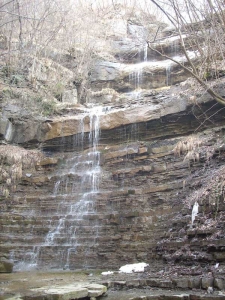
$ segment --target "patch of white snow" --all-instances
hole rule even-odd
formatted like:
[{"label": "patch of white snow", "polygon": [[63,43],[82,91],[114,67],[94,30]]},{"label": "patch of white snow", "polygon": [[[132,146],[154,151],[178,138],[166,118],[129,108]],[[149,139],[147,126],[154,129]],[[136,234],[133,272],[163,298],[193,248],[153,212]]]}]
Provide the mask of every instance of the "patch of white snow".
[{"label": "patch of white snow", "polygon": [[143,263],[138,263],[134,264],[128,264],[121,267],[120,266],[119,272],[122,273],[127,273],[140,272],[144,272],[144,268],[148,266],[149,266],[149,264]]},{"label": "patch of white snow", "polygon": [[110,275],[115,273],[112,271],[105,271],[107,272],[102,272],[101,275]]}]

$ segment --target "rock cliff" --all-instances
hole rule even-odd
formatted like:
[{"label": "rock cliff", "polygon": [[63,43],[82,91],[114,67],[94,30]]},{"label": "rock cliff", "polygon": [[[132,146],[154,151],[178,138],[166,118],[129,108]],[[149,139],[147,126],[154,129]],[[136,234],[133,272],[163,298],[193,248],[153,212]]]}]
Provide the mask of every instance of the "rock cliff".
[{"label": "rock cliff", "polygon": [[[42,158],[35,165],[35,170],[25,166],[15,188],[8,195],[2,194],[1,207],[0,235],[1,239],[1,257],[14,260],[16,270],[35,268],[110,268],[114,269],[123,264],[144,261],[149,263],[152,270],[158,271],[169,266],[177,267],[177,272],[188,274],[211,272],[223,276],[224,272],[225,249],[224,228],[225,217],[224,210],[224,132],[225,128],[224,111],[222,107],[193,84],[184,70],[166,60],[159,59],[148,50],[143,43],[137,46],[130,29],[130,36],[119,41],[113,40],[114,58],[110,61],[97,59],[90,75],[90,89],[86,96],[84,105],[77,104],[77,97],[73,98],[74,105],[66,108],[54,117],[31,117],[26,111],[13,105],[3,105],[0,131],[2,142],[16,144],[21,147],[30,148],[39,147],[42,151]],[[179,61],[185,63],[177,37],[173,38],[166,36],[159,46],[172,56],[178,56]],[[42,81],[52,74],[55,63],[37,75],[36,79]],[[65,71],[65,67],[57,68],[59,77],[71,81],[71,73]],[[199,212],[192,223],[192,207],[196,201],[199,205]],[[129,59],[133,43],[138,47],[134,57]],[[221,78],[216,87],[221,92],[224,88],[224,82]],[[217,270],[212,269],[216,264],[220,264]]]}]

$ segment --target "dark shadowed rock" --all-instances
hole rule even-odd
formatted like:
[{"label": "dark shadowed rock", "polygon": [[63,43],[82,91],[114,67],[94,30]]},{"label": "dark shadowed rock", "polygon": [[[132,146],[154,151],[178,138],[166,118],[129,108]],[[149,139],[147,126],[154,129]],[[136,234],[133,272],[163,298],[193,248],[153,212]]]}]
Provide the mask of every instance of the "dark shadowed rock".
[{"label": "dark shadowed rock", "polygon": [[13,269],[13,262],[9,260],[5,259],[0,259],[0,273],[12,273]]}]

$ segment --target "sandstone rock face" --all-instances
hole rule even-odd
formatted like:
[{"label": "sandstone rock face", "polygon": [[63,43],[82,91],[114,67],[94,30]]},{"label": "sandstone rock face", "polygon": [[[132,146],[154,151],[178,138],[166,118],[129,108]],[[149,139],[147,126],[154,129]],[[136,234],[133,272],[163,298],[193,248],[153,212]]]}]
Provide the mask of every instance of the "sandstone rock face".
[{"label": "sandstone rock face", "polygon": [[[37,167],[37,173],[23,178],[13,198],[2,203],[1,220],[1,237],[3,253],[11,253],[19,268],[23,269],[23,262],[32,267],[31,253],[34,245],[43,245],[38,250],[38,268],[59,268],[68,267],[67,262],[69,252],[69,268],[99,267],[104,268],[117,268],[123,264],[140,261],[146,261],[156,268],[155,261],[159,268],[163,261],[187,265],[191,263],[201,266],[202,260],[213,266],[217,260],[223,263],[223,239],[216,227],[205,228],[205,223],[216,210],[215,205],[204,202],[200,205],[200,212],[204,209],[207,218],[200,214],[196,219],[194,228],[190,228],[191,220],[191,210],[185,201],[190,197],[205,169],[205,159],[202,155],[202,161],[184,160],[184,156],[175,156],[173,150],[182,139],[181,135],[188,135],[197,129],[199,124],[197,119],[189,113],[182,112],[166,115],[159,119],[130,124],[101,131],[99,143],[101,175],[98,192],[93,193],[91,213],[79,211],[77,221],[70,213],[69,205],[79,203],[79,195],[81,188],[83,163],[88,164],[88,142],[83,150],[71,137],[59,137],[59,142],[64,144],[67,153],[57,152],[62,147],[58,144],[45,144],[46,150],[54,149],[53,157],[44,159]],[[222,137],[225,124],[222,112],[214,115],[214,124],[205,124],[206,132],[199,133],[202,137],[209,136],[202,145],[202,149],[218,143]],[[76,250],[67,252],[72,247],[68,243],[67,228],[77,223],[76,235],[70,235],[76,240]],[[219,227],[223,228],[224,205],[220,200],[218,213]],[[77,157],[83,157],[84,162],[78,161],[76,168],[72,167],[74,153],[80,153]],[[198,282],[177,282],[177,286],[197,287]],[[220,169],[223,158],[223,151],[218,144],[221,156],[214,156]],[[46,242],[46,238],[53,229],[55,243]],[[211,245],[205,238],[211,239],[216,233],[221,237]],[[209,110],[213,103],[205,103],[198,112]],[[190,168],[198,174],[197,179],[190,178]],[[66,234],[57,233],[58,226],[63,226]],[[86,189],[93,181],[86,180],[82,185]],[[59,223],[62,214],[66,215],[65,223]],[[219,287],[222,283],[217,280],[215,284]],[[54,166],[59,166],[58,171],[53,171]],[[203,279],[202,287],[208,284]],[[10,214],[14,210],[17,214]],[[10,242],[7,235],[11,236]],[[214,128],[216,122],[218,126]]]},{"label": "sandstone rock face", "polygon": [[[155,61],[153,55],[147,60],[145,45],[132,40],[137,50],[136,59],[128,62],[124,57],[129,51],[127,41],[137,29],[134,24],[122,44],[117,43],[114,60],[98,60],[90,75],[91,83],[90,102],[81,107],[75,107],[66,115],[62,115],[51,118],[32,118],[13,107],[5,108],[2,113],[0,136],[5,142],[16,143],[29,147],[41,146],[46,157],[36,165],[36,172],[24,174],[14,193],[7,199],[2,199],[1,206],[0,234],[3,254],[13,258],[18,270],[37,268],[62,268],[66,269],[89,268],[108,268],[116,269],[123,264],[146,261],[158,271],[166,266],[173,266],[178,274],[202,275],[203,269],[211,276],[193,280],[177,278],[148,282],[158,287],[198,288],[200,284],[206,290],[212,286],[220,290],[224,284],[219,275],[225,274],[224,265],[224,230],[225,214],[223,177],[224,153],[224,137],[225,123],[223,109],[204,96],[198,106],[190,100],[189,91],[179,85],[168,89],[170,85],[184,80],[188,76],[185,72],[166,60]],[[36,62],[34,74],[38,80],[47,82],[52,76],[57,80],[70,82],[74,74],[46,60]],[[160,43],[172,56],[179,50],[179,43],[174,39],[169,39],[169,43]],[[65,101],[76,103],[76,92],[71,85],[62,96]],[[194,201],[199,201],[199,212],[193,224],[191,222],[192,209]],[[51,289],[49,297],[61,297],[61,293]],[[89,297],[96,297],[98,292],[94,287],[88,292]],[[97,109],[98,97],[102,97],[100,102],[107,105]],[[87,295],[84,287],[79,292],[83,298]],[[215,177],[220,182],[207,185]],[[129,286],[138,286],[139,281],[132,281]],[[185,63],[184,57],[178,55],[178,60]],[[215,270],[215,265],[218,261],[222,266]],[[68,292],[68,298],[77,296]],[[197,200],[195,191],[201,195]]]}]

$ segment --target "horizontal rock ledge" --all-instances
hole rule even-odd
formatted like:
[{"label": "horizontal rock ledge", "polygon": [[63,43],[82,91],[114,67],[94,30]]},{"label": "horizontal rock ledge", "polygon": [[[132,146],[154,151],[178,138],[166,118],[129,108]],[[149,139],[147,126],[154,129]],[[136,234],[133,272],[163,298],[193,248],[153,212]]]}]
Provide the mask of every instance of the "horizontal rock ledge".
[{"label": "horizontal rock ledge", "polygon": [[[77,283],[63,286],[59,286],[45,287],[34,289],[28,290],[26,295],[21,298],[24,300],[32,300],[30,299],[41,300],[43,299],[48,300],[63,300],[82,299],[88,297],[98,297],[102,295],[107,291],[107,287],[103,285],[100,284],[82,283],[79,284]],[[31,292],[33,293],[31,296]]]}]

